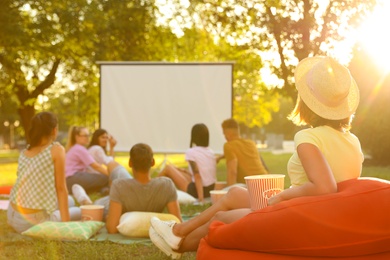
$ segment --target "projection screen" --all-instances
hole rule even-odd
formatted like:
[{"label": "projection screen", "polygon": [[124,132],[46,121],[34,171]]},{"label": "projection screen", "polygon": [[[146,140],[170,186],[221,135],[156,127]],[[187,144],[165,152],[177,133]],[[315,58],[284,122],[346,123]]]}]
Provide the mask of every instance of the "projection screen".
[{"label": "projection screen", "polygon": [[135,144],[141,142],[149,144],[155,153],[183,153],[189,148],[190,144],[191,129],[194,124],[203,123],[208,127],[210,135],[210,148],[217,153],[222,153],[225,140],[221,128],[222,121],[232,116],[232,96],[233,62],[217,63],[176,63],[154,62],[97,62],[100,66],[100,127],[105,129],[117,139],[116,151],[128,151]]}]

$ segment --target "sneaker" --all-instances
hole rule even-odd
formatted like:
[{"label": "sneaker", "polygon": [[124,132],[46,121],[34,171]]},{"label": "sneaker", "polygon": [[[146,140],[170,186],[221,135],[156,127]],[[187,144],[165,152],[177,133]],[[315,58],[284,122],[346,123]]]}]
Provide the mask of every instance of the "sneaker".
[{"label": "sneaker", "polygon": [[180,259],[182,255],[181,253],[173,251],[172,249],[164,240],[153,228],[152,225],[149,229],[149,236],[154,245],[156,246],[168,256],[172,258],[173,259]]},{"label": "sneaker", "polygon": [[151,220],[151,225],[154,229],[165,241],[171,248],[175,250],[179,249],[180,244],[183,238],[177,236],[173,234],[173,226],[177,223],[174,221],[162,221],[156,217],[152,217]]},{"label": "sneaker", "polygon": [[87,194],[82,186],[78,184],[74,184],[73,186],[72,184],[72,193],[76,200],[80,205],[89,205],[93,203]]}]

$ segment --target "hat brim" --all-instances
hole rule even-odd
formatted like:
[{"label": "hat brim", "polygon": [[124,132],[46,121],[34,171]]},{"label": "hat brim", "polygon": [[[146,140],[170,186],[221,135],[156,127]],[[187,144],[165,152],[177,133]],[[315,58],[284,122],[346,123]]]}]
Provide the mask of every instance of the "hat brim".
[{"label": "hat brim", "polygon": [[318,100],[313,94],[310,88],[307,83],[307,76],[311,68],[324,59],[321,55],[304,59],[297,65],[295,72],[295,82],[297,90],[299,95],[308,107],[315,113],[321,117],[326,119],[335,120],[339,120],[347,118],[351,116],[356,110],[358,106],[359,102],[359,90],[357,85],[355,81],[351,75],[351,84],[349,92],[347,97],[344,102],[337,106],[332,107],[325,105]]}]

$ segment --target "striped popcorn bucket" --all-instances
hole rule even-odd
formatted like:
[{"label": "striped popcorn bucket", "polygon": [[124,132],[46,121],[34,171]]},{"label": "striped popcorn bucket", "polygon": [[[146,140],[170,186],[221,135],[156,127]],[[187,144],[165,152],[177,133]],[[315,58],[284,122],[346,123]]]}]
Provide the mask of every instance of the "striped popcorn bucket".
[{"label": "striped popcorn bucket", "polygon": [[258,210],[266,207],[268,199],[284,190],[284,181],[285,175],[281,174],[266,174],[264,175],[257,175],[249,176],[245,177],[245,179],[250,197],[251,209],[254,210]]}]

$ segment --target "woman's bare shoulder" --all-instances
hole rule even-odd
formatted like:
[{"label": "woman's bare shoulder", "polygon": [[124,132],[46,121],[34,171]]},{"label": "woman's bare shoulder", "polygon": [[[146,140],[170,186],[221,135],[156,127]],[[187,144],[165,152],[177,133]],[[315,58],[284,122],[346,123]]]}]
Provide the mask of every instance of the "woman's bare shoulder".
[{"label": "woman's bare shoulder", "polygon": [[63,146],[58,142],[53,142],[52,149],[53,152],[64,152],[65,150]]}]

